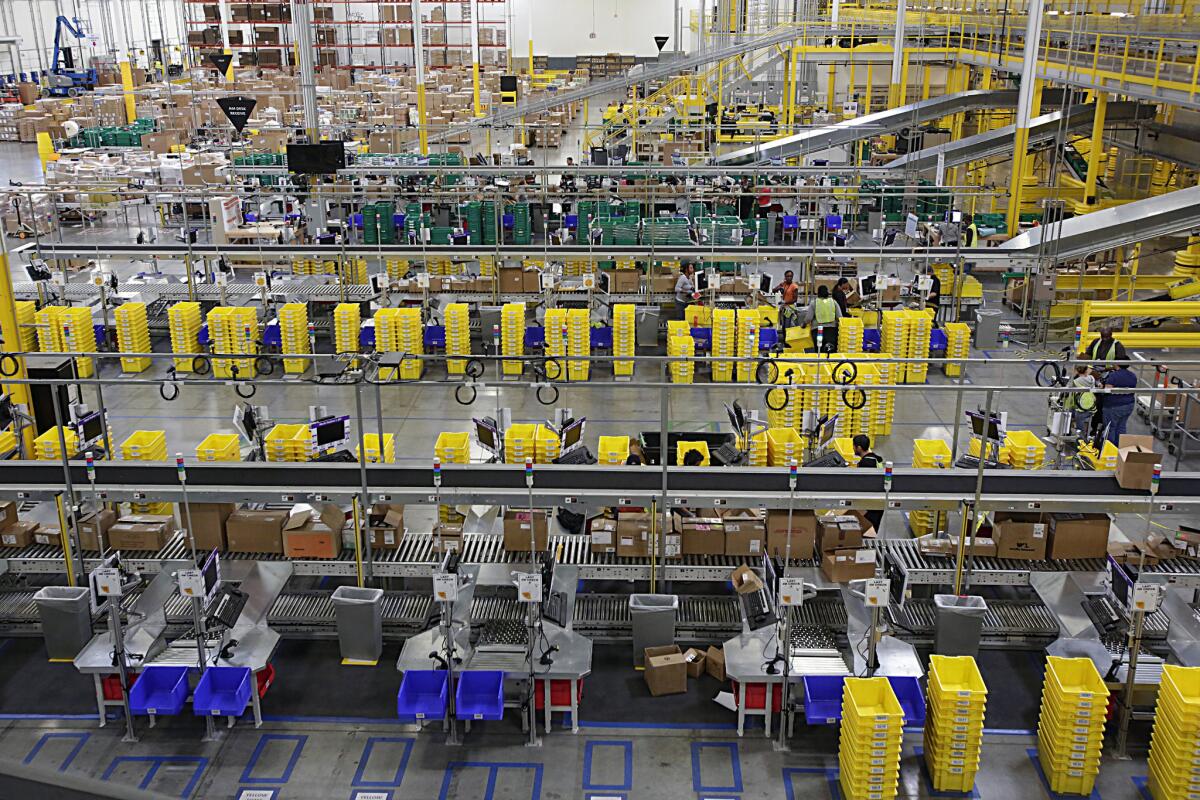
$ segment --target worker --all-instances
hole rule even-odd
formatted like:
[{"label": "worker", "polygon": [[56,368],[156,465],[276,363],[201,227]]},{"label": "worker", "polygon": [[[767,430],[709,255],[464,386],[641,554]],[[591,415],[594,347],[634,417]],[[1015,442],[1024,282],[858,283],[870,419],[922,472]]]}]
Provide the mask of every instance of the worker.
[{"label": "worker", "polygon": [[1126,349],[1122,343],[1114,339],[1114,328],[1106,323],[1099,331],[1099,338],[1094,340],[1079,356],[1100,364],[1109,364],[1115,361],[1128,361],[1128,355]]},{"label": "worker", "polygon": [[[1110,393],[1105,399],[1102,406],[1102,424],[1107,427],[1107,439],[1115,445],[1119,444],[1119,439],[1126,431],[1127,421],[1133,410],[1135,399],[1133,392]],[[1119,364],[1103,377],[1104,388],[1123,390],[1137,388],[1137,377],[1129,368],[1127,364]]]},{"label": "worker", "polygon": [[832,297],[828,286],[823,284],[818,287],[817,295],[810,309],[811,322],[821,335],[820,349],[824,352],[832,352],[838,347],[838,321],[842,315],[838,304]]},{"label": "worker", "polygon": [[848,279],[844,277],[839,277],[832,291],[831,296],[839,307],[842,316],[849,316],[849,307],[847,297],[847,293],[851,287]]},{"label": "worker", "polygon": [[794,274],[792,270],[786,270],[780,283],[771,292],[780,295],[780,306],[779,311],[780,327],[784,329],[795,326],[798,321],[798,316],[796,305],[798,298],[799,286],[794,280]]},{"label": "worker", "polygon": [[[872,451],[870,437],[864,434],[853,436],[852,443],[855,456],[859,459],[856,466],[860,468],[880,468],[884,463],[882,457]],[[878,534],[883,514],[883,509],[874,509],[864,512],[865,517]]]},{"label": "worker", "polygon": [[968,215],[966,218],[967,224],[962,237],[962,246],[966,248],[971,248],[976,247],[979,240],[979,235],[978,228],[972,216]]},{"label": "worker", "polygon": [[684,263],[681,268],[675,288],[676,313],[679,320],[686,320],[686,307],[700,297],[695,285],[694,279],[695,267],[690,263]]},{"label": "worker", "polygon": [[1070,382],[1069,387],[1077,389],[1083,389],[1087,391],[1066,393],[1063,397],[1063,409],[1072,413],[1072,431],[1082,440],[1086,438],[1090,422],[1097,408],[1096,396],[1093,391],[1096,386],[1095,378],[1091,373],[1091,367],[1086,364],[1080,364],[1075,366],[1075,373]]}]

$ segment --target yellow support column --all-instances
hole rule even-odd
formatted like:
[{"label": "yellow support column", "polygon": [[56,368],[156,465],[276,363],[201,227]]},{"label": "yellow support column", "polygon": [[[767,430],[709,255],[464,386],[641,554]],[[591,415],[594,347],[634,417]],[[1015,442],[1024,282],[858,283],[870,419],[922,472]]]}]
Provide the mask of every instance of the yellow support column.
[{"label": "yellow support column", "polygon": [[1097,194],[1097,184],[1099,176],[1100,164],[1104,152],[1103,145],[1103,133],[1107,104],[1107,93],[1097,91],[1095,101],[1095,109],[1085,182],[1084,197],[1082,203],[1076,205],[1076,213],[1086,213],[1091,205],[1095,205],[1098,199]]},{"label": "yellow support column", "polygon": [[873,67],[871,63],[867,63],[865,101],[863,107],[860,113],[865,114],[871,113],[871,105],[873,90]]},{"label": "yellow support column", "polygon": [[134,86],[131,66],[128,61],[121,61],[119,65],[126,116],[127,124],[132,124],[136,118],[136,100],[134,92]]},{"label": "yellow support column", "polygon": [[[20,352],[22,339],[18,325],[12,279],[7,251],[0,253],[0,312],[0,352],[11,353]],[[4,384],[4,389],[10,396],[15,404],[24,405],[26,412],[32,414],[31,395],[27,384],[20,383]],[[33,448],[34,426],[25,426],[22,432],[22,453],[24,458],[32,458]],[[11,377],[17,380],[28,379],[24,357],[14,355],[15,371]]]},{"label": "yellow support column", "polygon": [[1186,249],[1177,252],[1174,262],[1174,274],[1186,277],[1200,277],[1200,235],[1191,235]]},{"label": "yellow support column", "polygon": [[1019,96],[1015,114],[1015,128],[1013,158],[1011,168],[1010,188],[1006,218],[1008,236],[1015,236],[1018,232],[1023,189],[1025,181],[1030,120],[1039,107],[1041,82],[1037,80],[1036,74],[1043,20],[1044,0],[1030,0],[1027,16]]},{"label": "yellow support column", "polygon": [[836,112],[836,64],[831,63],[828,68],[827,99],[827,112],[832,114]]},{"label": "yellow support column", "polygon": [[931,65],[927,64],[923,66],[922,75],[922,85],[921,100],[926,100],[930,98],[931,80]]}]

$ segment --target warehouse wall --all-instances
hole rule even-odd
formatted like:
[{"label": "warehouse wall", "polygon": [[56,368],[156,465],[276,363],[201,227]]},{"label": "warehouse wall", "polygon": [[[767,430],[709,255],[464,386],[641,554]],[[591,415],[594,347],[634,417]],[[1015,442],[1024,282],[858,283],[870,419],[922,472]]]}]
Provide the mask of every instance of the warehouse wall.
[{"label": "warehouse wall", "polygon": [[[78,41],[68,35],[64,41],[77,49],[81,45],[90,53],[102,56],[114,47],[122,56],[127,48],[144,49],[151,40],[164,38],[168,44],[177,44],[183,40],[181,20],[182,14],[180,0],[79,0],[75,3],[61,2],[65,17],[78,16],[89,35],[88,39]],[[57,3],[53,0],[11,0],[17,29],[8,32],[20,37],[19,57],[26,71],[38,69],[38,53],[40,49],[44,66],[49,69],[52,57]],[[15,70],[7,50],[0,48],[0,67],[6,72]],[[102,18],[106,8],[113,38],[110,42]]]},{"label": "warehouse wall", "polygon": [[[583,54],[602,54],[612,52],[642,56],[656,56],[658,51],[653,38],[657,35],[673,36],[664,49],[673,50],[674,0],[511,0],[514,15],[512,28],[514,48],[517,55],[523,57],[527,52],[529,14],[532,6],[534,18],[534,48],[536,55],[573,56]],[[681,0],[681,12],[685,29],[689,10],[696,7],[696,0]],[[593,30],[593,8],[596,39],[588,36]]]}]

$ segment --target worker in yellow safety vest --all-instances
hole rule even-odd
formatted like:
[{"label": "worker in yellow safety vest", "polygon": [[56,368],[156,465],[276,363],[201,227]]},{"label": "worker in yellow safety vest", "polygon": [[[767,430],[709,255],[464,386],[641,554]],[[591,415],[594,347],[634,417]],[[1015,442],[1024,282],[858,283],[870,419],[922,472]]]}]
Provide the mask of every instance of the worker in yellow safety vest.
[{"label": "worker in yellow safety vest", "polygon": [[[1110,324],[1106,324],[1099,330],[1099,336],[1078,357],[1094,362],[1093,371],[1098,382],[1102,382],[1106,370],[1112,368],[1113,362],[1128,361],[1128,353],[1123,344],[1114,338],[1114,327]],[[1103,424],[1103,406],[1107,398],[1103,395],[1097,395],[1095,410],[1091,420],[1091,432],[1093,436],[1098,433]]]},{"label": "worker in yellow safety vest", "polygon": [[814,335],[819,336],[820,341],[817,345],[820,352],[832,352],[838,348],[838,322],[842,315],[841,308],[831,294],[827,285],[820,285],[811,308],[811,322],[814,329]]}]

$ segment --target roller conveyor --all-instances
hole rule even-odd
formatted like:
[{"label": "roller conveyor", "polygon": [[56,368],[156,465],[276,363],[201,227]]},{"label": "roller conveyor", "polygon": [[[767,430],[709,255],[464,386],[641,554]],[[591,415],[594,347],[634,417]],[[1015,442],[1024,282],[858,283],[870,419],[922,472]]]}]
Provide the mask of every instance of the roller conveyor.
[{"label": "roller conveyor", "polygon": [[[970,578],[971,585],[1008,586],[1027,586],[1031,572],[1082,572],[1095,573],[1107,570],[1106,561],[1101,559],[1030,561],[984,557],[974,557]],[[953,558],[925,555],[920,552],[915,539],[890,539],[881,542],[885,552],[886,562],[902,581],[904,590],[917,585],[953,585],[955,578],[955,563]]]}]

